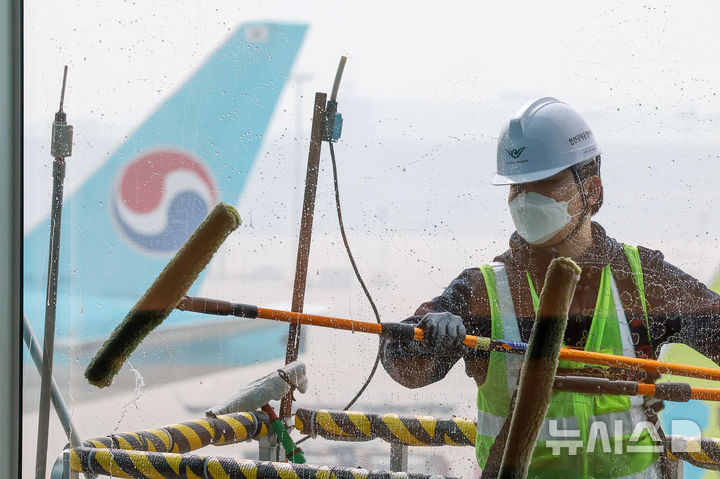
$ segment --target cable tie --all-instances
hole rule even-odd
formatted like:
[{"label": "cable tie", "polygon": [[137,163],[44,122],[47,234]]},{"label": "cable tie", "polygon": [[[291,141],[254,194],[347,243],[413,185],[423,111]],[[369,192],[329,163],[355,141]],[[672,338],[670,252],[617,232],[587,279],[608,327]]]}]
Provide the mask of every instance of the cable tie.
[{"label": "cable tie", "polygon": [[280,369],[277,370],[279,377],[285,381],[285,382],[291,386],[291,388],[290,395],[293,402],[297,400],[296,399],[294,395],[294,391],[297,389],[297,385],[296,385],[292,382],[287,374],[284,370]]},{"label": "cable tie", "polygon": [[311,414],[309,423],[309,436],[315,439],[317,436],[315,429],[315,423],[316,419],[317,411],[318,410],[314,409]]},{"label": "cable tie", "polygon": [[278,369],[277,371],[279,376],[294,389],[297,389],[297,385],[292,382],[286,372],[282,369]]},{"label": "cable tie", "polygon": [[295,449],[290,452],[286,453],[286,459],[291,460],[296,454],[300,453],[304,453],[304,452],[301,447],[296,447]]},{"label": "cable tie", "polygon": [[249,414],[253,417],[255,425],[255,428],[252,435],[248,435],[246,442],[251,442],[256,436],[260,431],[262,427],[262,422],[256,413],[257,412],[249,412]]}]

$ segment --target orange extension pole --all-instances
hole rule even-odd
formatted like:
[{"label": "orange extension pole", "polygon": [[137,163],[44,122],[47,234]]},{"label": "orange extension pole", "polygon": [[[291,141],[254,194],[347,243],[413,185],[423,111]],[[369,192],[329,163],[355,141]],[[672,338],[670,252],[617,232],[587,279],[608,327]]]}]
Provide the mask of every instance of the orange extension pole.
[{"label": "orange extension pole", "polygon": [[[695,387],[691,387],[690,399],[710,401],[720,401],[720,389]],[[656,385],[652,384],[638,383],[638,395],[645,396],[652,396],[656,395]]]},{"label": "orange extension pole", "polygon": [[635,381],[610,379],[606,378],[589,376],[572,376],[556,375],[554,379],[553,388],[555,390],[591,394],[600,394],[655,397],[660,399],[678,402],[685,402],[692,400],[720,401],[720,389],[693,387],[689,384],[680,382],[665,382],[652,384],[640,383]]},{"label": "orange extension pole", "polygon": [[[204,298],[187,297],[178,305],[178,309],[216,315],[230,315],[252,319],[258,318],[359,332],[376,334],[391,338],[423,341],[423,330],[404,323],[373,323],[333,317],[291,312]],[[592,352],[563,347],[560,352],[560,359],[590,364],[647,371],[652,373],[667,374],[720,381],[720,369],[663,362],[655,360]],[[462,343],[468,347],[482,350],[521,354],[525,351],[527,344],[522,342],[506,341],[477,336],[467,335]],[[711,394],[699,387],[698,395]]]},{"label": "orange extension pole", "polygon": [[585,351],[565,347],[561,349],[560,358],[566,360],[592,364],[644,370],[651,373],[668,374],[705,379],[716,380],[720,380],[720,369],[663,362],[657,360],[637,358]]}]

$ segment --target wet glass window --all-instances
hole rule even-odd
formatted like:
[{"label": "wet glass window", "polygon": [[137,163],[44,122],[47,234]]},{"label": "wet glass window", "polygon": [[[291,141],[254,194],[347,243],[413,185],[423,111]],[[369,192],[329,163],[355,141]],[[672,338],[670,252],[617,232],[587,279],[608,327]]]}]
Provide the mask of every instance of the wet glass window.
[{"label": "wet glass window", "polygon": [[[128,463],[102,456],[104,447],[183,454],[189,470],[217,467],[199,456],[301,462],[316,465],[471,478],[501,465],[512,412],[538,405],[520,376],[523,355],[499,351],[498,340],[514,341],[518,354],[532,338],[538,308],[550,308],[543,286],[555,284],[546,274],[554,257],[571,257],[582,269],[572,286],[559,339],[576,351],[684,363],[686,374],[561,359],[548,416],[535,427],[538,440],[530,474],[576,477],[659,474],[667,455],[626,449],[661,444],[656,428],[673,437],[720,437],[716,401],[680,402],[692,387],[720,387],[697,372],[697,366],[716,368],[720,355],[720,224],[715,217],[720,205],[720,112],[719,7],[713,2],[662,5],[620,2],[584,5],[561,3],[419,5],[310,3],[238,4],[45,3],[29,1],[24,6],[24,210],[23,308],[26,330],[42,346],[46,331],[52,332],[55,407],[49,406],[47,441],[38,441],[42,365],[23,349],[22,477],[33,477],[38,444],[46,442],[47,474],[61,474],[72,429],[76,456],[94,472],[119,474]],[[638,389],[666,391],[665,407],[656,418]],[[552,360],[533,380],[535,394],[553,389]],[[677,452],[687,477],[700,477],[699,461]],[[624,381],[625,389],[581,390],[592,381]],[[57,259],[56,301],[48,282],[48,256]],[[277,448],[276,428],[286,428],[293,442]],[[169,477],[171,469],[152,458],[153,467]],[[46,329],[46,317],[55,314],[54,328]],[[302,362],[284,369],[287,357]],[[672,380],[685,386],[656,386]]]}]

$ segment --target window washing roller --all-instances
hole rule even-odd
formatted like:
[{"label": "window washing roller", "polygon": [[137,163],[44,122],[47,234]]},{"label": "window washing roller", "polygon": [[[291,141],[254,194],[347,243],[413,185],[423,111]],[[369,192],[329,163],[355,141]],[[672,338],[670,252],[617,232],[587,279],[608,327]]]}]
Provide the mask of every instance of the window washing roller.
[{"label": "window washing roller", "polygon": [[232,206],[220,202],[208,215],[163,270],[150,287],[98,351],[86,369],[85,376],[91,384],[101,388],[109,385],[124,363],[144,338],[156,327],[176,308],[200,273],[202,272],[229,234],[241,224],[240,216]]}]

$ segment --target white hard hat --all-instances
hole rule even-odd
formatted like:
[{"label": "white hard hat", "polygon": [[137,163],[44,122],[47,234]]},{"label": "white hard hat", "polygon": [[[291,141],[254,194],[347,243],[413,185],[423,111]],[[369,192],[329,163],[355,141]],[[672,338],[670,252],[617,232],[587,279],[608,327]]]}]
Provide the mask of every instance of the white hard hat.
[{"label": "white hard hat", "polygon": [[491,180],[492,185],[505,185],[525,183],[540,180],[554,175],[567,168],[598,156],[601,152],[587,122],[570,106],[552,97],[543,97],[524,105],[502,129],[498,140],[497,153],[497,172]]}]

